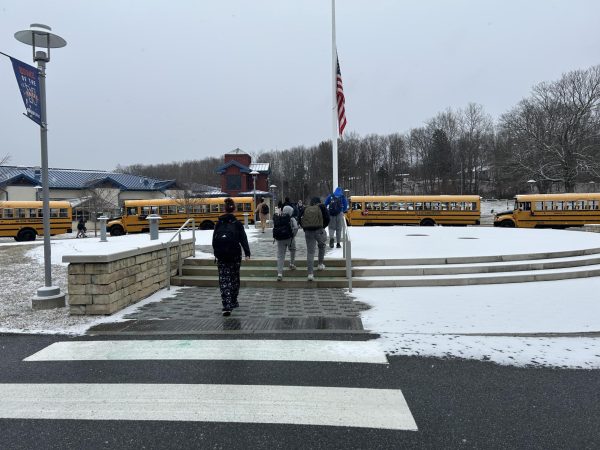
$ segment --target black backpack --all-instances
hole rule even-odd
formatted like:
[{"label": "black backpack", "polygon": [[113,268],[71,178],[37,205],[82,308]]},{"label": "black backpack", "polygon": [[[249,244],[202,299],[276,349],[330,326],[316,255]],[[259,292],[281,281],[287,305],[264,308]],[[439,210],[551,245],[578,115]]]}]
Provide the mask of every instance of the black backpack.
[{"label": "black backpack", "polygon": [[283,240],[288,239],[293,237],[293,234],[291,222],[291,217],[285,213],[280,215],[276,215],[274,218],[273,239],[278,240]]},{"label": "black backpack", "polygon": [[212,244],[215,257],[220,261],[231,262],[240,256],[240,245],[236,222],[234,221],[225,221],[219,220],[214,231]]},{"label": "black backpack", "polygon": [[265,203],[264,202],[261,208],[261,212],[264,216],[265,215],[269,214],[269,206]]},{"label": "black backpack", "polygon": [[331,217],[332,216],[336,216],[342,212],[342,200],[341,198],[334,195],[333,195],[328,205],[328,211]]}]

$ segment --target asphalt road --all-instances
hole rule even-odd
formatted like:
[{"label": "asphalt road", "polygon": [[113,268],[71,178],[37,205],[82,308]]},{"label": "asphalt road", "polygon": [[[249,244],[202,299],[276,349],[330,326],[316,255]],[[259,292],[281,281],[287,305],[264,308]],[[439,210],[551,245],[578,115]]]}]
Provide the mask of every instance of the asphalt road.
[{"label": "asphalt road", "polygon": [[[67,338],[54,336],[0,335],[0,383],[145,383],[279,385],[401,389],[418,427],[418,431],[395,431],[369,428],[268,424],[155,421],[128,421],[0,419],[0,447],[9,449],[82,448],[276,448],[486,448],[564,449],[600,448],[600,371],[506,367],[487,362],[391,356],[388,364],[242,361],[73,361],[27,362],[22,360],[56,341],[109,339],[104,337]],[[276,335],[275,339],[308,339],[306,335]],[[340,339],[333,336],[317,335],[316,339]],[[356,335],[357,340],[368,338]],[[262,338],[252,334],[251,339]],[[128,339],[121,336],[110,339]]]}]

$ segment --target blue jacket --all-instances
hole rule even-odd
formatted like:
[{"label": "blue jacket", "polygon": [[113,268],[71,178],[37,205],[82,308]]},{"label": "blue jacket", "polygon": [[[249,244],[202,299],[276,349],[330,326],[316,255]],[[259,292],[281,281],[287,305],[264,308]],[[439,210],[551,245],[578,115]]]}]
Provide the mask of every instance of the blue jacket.
[{"label": "blue jacket", "polygon": [[344,195],[343,192],[342,188],[338,186],[335,190],[334,193],[329,195],[324,202],[325,206],[328,206],[334,196],[341,198],[342,204],[342,213],[346,213],[348,209],[348,204],[347,200]]}]

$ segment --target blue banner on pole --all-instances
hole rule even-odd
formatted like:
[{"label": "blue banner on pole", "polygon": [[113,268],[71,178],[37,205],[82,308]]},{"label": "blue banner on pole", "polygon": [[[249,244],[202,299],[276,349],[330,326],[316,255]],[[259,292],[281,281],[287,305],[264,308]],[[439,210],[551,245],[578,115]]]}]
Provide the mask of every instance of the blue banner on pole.
[{"label": "blue banner on pole", "polygon": [[27,113],[28,117],[39,125],[42,126],[41,117],[41,100],[39,82],[39,74],[38,69],[14,58],[10,57],[19,87]]}]

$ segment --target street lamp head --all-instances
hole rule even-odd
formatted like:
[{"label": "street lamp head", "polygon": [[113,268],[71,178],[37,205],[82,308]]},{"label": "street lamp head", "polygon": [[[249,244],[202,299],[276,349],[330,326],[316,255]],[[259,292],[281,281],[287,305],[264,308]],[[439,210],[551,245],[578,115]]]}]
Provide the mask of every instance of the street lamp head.
[{"label": "street lamp head", "polygon": [[273,184],[269,186],[269,188],[274,190],[275,189],[278,187],[274,184]]},{"label": "street lamp head", "polygon": [[526,182],[532,184],[537,182],[536,181],[536,180],[531,179]]},{"label": "street lamp head", "polygon": [[[34,61],[50,62],[50,48],[61,48],[66,46],[66,40],[59,36],[51,32],[51,27],[41,24],[30,24],[30,29],[16,32],[14,35],[17,40],[27,45],[32,46],[33,56]],[[36,52],[36,48],[42,48],[46,50],[45,52],[42,51]]]},{"label": "street lamp head", "polygon": [[259,175],[259,172],[258,172],[254,170],[251,172],[250,171],[250,175],[255,176]]},{"label": "street lamp head", "polygon": [[51,32],[51,27],[41,24],[30,24],[30,29],[16,32],[14,36],[19,41],[27,45],[49,48],[61,48],[67,45],[66,41],[61,37]]}]

